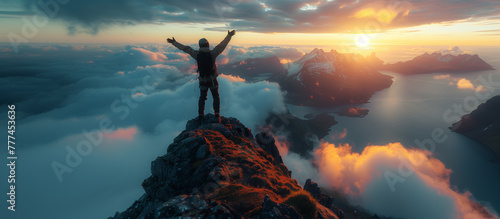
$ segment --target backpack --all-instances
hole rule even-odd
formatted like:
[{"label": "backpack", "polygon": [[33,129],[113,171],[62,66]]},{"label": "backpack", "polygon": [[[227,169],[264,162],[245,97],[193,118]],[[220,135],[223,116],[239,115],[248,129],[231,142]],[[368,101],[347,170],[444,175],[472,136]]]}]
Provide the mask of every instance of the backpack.
[{"label": "backpack", "polygon": [[215,71],[216,68],[211,52],[199,52],[197,56],[197,60],[198,66],[199,77],[205,79],[216,76],[215,74],[216,70]]}]

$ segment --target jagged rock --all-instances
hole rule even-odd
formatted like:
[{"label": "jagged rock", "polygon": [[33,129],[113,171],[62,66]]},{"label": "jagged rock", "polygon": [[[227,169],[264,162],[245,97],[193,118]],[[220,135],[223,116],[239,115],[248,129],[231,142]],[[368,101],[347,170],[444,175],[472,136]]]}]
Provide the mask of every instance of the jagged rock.
[{"label": "jagged rock", "polygon": [[307,179],[303,188],[310,193],[312,197],[316,199],[320,198],[321,192],[321,191],[317,183],[313,182],[312,181],[311,179]]},{"label": "jagged rock", "polygon": [[318,184],[314,182],[310,179],[307,179],[304,185],[304,190],[309,192],[313,198],[317,200],[320,204],[334,212],[339,218],[343,218],[344,214],[342,210],[337,208],[333,205],[334,199],[333,197],[326,195],[321,193],[321,189],[319,188]]},{"label": "jagged rock", "polygon": [[201,199],[199,195],[185,196],[187,195],[181,195],[173,198],[161,204],[160,208],[157,210],[157,214],[155,214],[155,218],[165,218],[181,216],[186,217],[195,217],[204,216],[203,212],[208,209],[208,205],[205,199]]},{"label": "jagged rock", "polygon": [[304,186],[304,190],[308,191],[311,195],[314,198],[321,204],[324,206],[333,210],[333,204],[334,198],[327,195],[321,193],[321,189],[319,187],[317,183],[313,182],[312,181],[311,179],[307,179],[305,184]]},{"label": "jagged rock", "polygon": [[292,207],[284,204],[279,204],[271,200],[270,197],[266,195],[262,204],[262,219],[272,219],[281,218],[298,219],[302,218],[300,214]]},{"label": "jagged rock", "polygon": [[255,138],[256,138],[257,144],[265,151],[273,157],[274,163],[278,165],[283,163],[282,157],[280,156],[279,151],[275,143],[275,141],[274,137],[264,132],[262,132],[257,134]]},{"label": "jagged rock", "polygon": [[[249,218],[255,217],[260,218],[300,218],[300,214],[291,207],[276,200],[283,200],[293,192],[301,190],[296,180],[290,178],[290,171],[283,163],[275,144],[271,142],[267,144],[257,143],[250,130],[234,118],[216,118],[212,114],[204,116],[201,120],[195,119],[188,121],[185,130],[177,136],[167,150],[167,154],[156,158],[151,164],[151,176],[144,180],[142,185],[146,193],[124,212],[114,214],[114,219],[129,218]],[[318,217],[331,218],[338,218],[330,211],[325,210],[318,213]],[[313,202],[319,207],[319,203]]]}]

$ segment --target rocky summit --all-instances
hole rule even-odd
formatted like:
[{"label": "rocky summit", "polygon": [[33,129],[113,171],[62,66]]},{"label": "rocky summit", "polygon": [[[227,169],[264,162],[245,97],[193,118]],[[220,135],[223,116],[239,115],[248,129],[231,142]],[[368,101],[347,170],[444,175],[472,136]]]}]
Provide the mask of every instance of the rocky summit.
[{"label": "rocky summit", "polygon": [[142,184],[145,193],[127,209],[121,213],[117,212],[112,218],[116,219],[123,218],[343,218],[343,212],[332,205],[333,198],[323,195],[315,183],[307,181],[305,191],[296,180],[291,178],[291,171],[284,165],[278,150],[271,135],[264,133],[258,133],[255,138],[251,131],[234,118],[217,118],[213,115],[209,114],[200,119],[196,118],[187,122],[186,129],[180,133],[168,147],[165,154],[155,159],[151,164],[151,176],[144,180]]}]

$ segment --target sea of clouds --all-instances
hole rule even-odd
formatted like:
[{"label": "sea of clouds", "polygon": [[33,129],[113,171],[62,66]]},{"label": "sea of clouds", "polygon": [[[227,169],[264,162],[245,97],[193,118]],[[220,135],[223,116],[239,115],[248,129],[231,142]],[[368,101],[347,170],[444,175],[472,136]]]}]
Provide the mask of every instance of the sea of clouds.
[{"label": "sea of clouds", "polygon": [[[186,122],[196,117],[199,92],[197,85],[195,61],[187,55],[168,45],[103,45],[29,44],[20,46],[18,55],[6,43],[0,47],[0,90],[4,95],[0,96],[0,107],[5,114],[8,105],[16,104],[16,141],[18,157],[17,186],[17,211],[13,218],[28,218],[48,215],[52,218],[105,218],[125,209],[144,193],[140,183],[149,176],[150,162],[165,153],[168,145],[185,127]],[[348,145],[335,145],[323,141],[312,153],[314,160],[308,160],[286,151],[286,143],[280,144],[285,162],[301,185],[309,177],[324,187],[337,190],[355,204],[360,204],[374,213],[407,218],[487,218],[492,213],[476,201],[468,191],[455,191],[449,180],[450,171],[441,162],[422,150],[408,149],[398,143],[379,146],[367,146],[362,153],[353,152]],[[221,115],[229,117],[235,117],[255,132],[271,111],[282,113],[285,109],[282,92],[277,84],[264,81],[253,83],[222,73],[220,77]],[[230,47],[218,59],[218,64],[241,62],[246,59],[276,55],[283,60],[296,60],[305,53],[295,48],[265,47]],[[391,190],[385,172],[396,174],[390,176],[396,190]],[[206,106],[206,113],[213,113],[210,94]],[[406,175],[402,176],[399,171],[403,163]],[[1,181],[0,186],[7,189],[7,181]],[[419,157],[419,162],[412,160],[412,156]],[[6,124],[6,118],[2,118],[0,122]],[[1,173],[8,175],[5,168]]]},{"label": "sea of clouds", "polygon": [[[16,104],[16,141],[18,157],[17,194],[18,207],[14,218],[28,218],[40,215],[49,215],[53,218],[103,218],[124,210],[143,193],[141,186],[142,180],[149,176],[150,162],[165,153],[173,138],[183,130],[187,121],[196,117],[199,92],[197,85],[195,62],[182,52],[170,46],[147,45],[137,46],[68,45],[43,44],[23,45],[16,55],[6,43],[0,47],[0,78],[1,88],[0,107],[5,114],[9,105]],[[256,130],[272,110],[279,112],[284,110],[283,96],[277,84],[268,82],[246,83],[243,79],[221,74],[219,78],[222,116],[237,118],[249,128]],[[218,59],[226,62],[264,55],[274,54],[271,47],[254,49],[230,47]],[[206,113],[213,113],[210,94],[207,102]],[[1,188],[7,188],[7,182],[2,181]],[[6,124],[6,118],[2,118],[2,123]],[[2,173],[9,175],[5,168]]]}]

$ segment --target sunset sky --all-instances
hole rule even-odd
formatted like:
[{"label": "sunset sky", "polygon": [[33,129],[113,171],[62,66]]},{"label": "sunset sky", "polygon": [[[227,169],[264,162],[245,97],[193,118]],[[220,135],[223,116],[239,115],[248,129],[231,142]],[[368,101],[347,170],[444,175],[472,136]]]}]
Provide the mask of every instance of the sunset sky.
[{"label": "sunset sky", "polygon": [[[165,43],[165,38],[173,36],[180,42],[195,43],[199,38],[204,37],[218,41],[228,29],[236,29],[239,35],[231,42],[235,45],[354,45],[360,47],[383,45],[477,45],[500,46],[500,2],[496,0],[449,0],[439,1],[423,0],[401,1],[337,0],[302,1],[268,0],[257,1],[251,0],[221,0],[201,1],[171,0],[167,1],[155,0],[142,1],[136,0],[86,0],[50,0],[41,2],[53,3],[47,7],[38,5],[37,0],[2,0],[0,14],[3,26],[0,30],[1,42],[9,42],[14,36],[21,37],[29,42],[54,43],[121,43],[125,44],[144,43]],[[48,15],[48,22],[40,15]],[[29,28],[30,24],[35,27],[35,31]]]},{"label": "sunset sky", "polygon": [[[384,70],[375,56],[365,58],[348,53],[374,55],[387,64],[410,60],[425,53],[442,53],[437,58],[445,66],[457,64],[451,57],[465,54],[465,63],[483,61],[500,70],[500,0],[185,0],[0,0],[0,94],[0,109],[8,110],[7,105],[16,105],[16,143],[19,147],[20,165],[18,202],[19,208],[10,218],[43,218],[66,219],[106,218],[126,209],[145,193],[141,183],[151,175],[151,161],[164,154],[169,144],[186,128],[187,122],[198,117],[199,85],[196,60],[166,41],[170,37],[197,50],[199,38],[208,38],[213,49],[226,35],[228,30],[236,30],[236,34],[217,58],[221,116],[235,118],[256,134],[273,126],[273,116],[292,118],[290,128],[303,132],[310,143],[310,156],[304,157],[288,148],[303,147],[286,128],[275,133],[285,164],[300,184],[311,178],[322,187],[338,191],[354,204],[378,214],[400,218],[473,218],[468,213],[496,214],[500,209],[498,192],[500,164],[487,148],[448,129],[466,113],[456,112],[457,108],[471,111],[494,95],[500,95],[500,75],[498,70],[473,71],[452,66],[453,71],[430,74],[403,75]],[[351,118],[340,115],[341,99],[370,113],[364,118]],[[399,173],[403,164],[414,169],[393,190],[384,173]],[[92,142],[91,150],[74,165],[69,156]],[[434,143],[435,129],[448,135],[446,142]],[[330,106],[321,108],[309,104],[324,96]],[[311,92],[295,103],[287,94]],[[213,99],[210,93],[204,113],[213,114]],[[431,138],[436,149],[416,148]],[[328,126],[324,138],[311,134]],[[444,115],[452,110],[457,120],[449,122]],[[61,173],[56,164],[72,166]],[[317,116],[326,116],[336,123],[330,124]],[[8,188],[8,180],[1,180],[0,188]],[[425,158],[413,163],[414,154]],[[0,124],[6,124],[8,117],[2,116]],[[48,197],[42,202],[35,197]],[[323,94],[322,90],[335,92]]]}]

